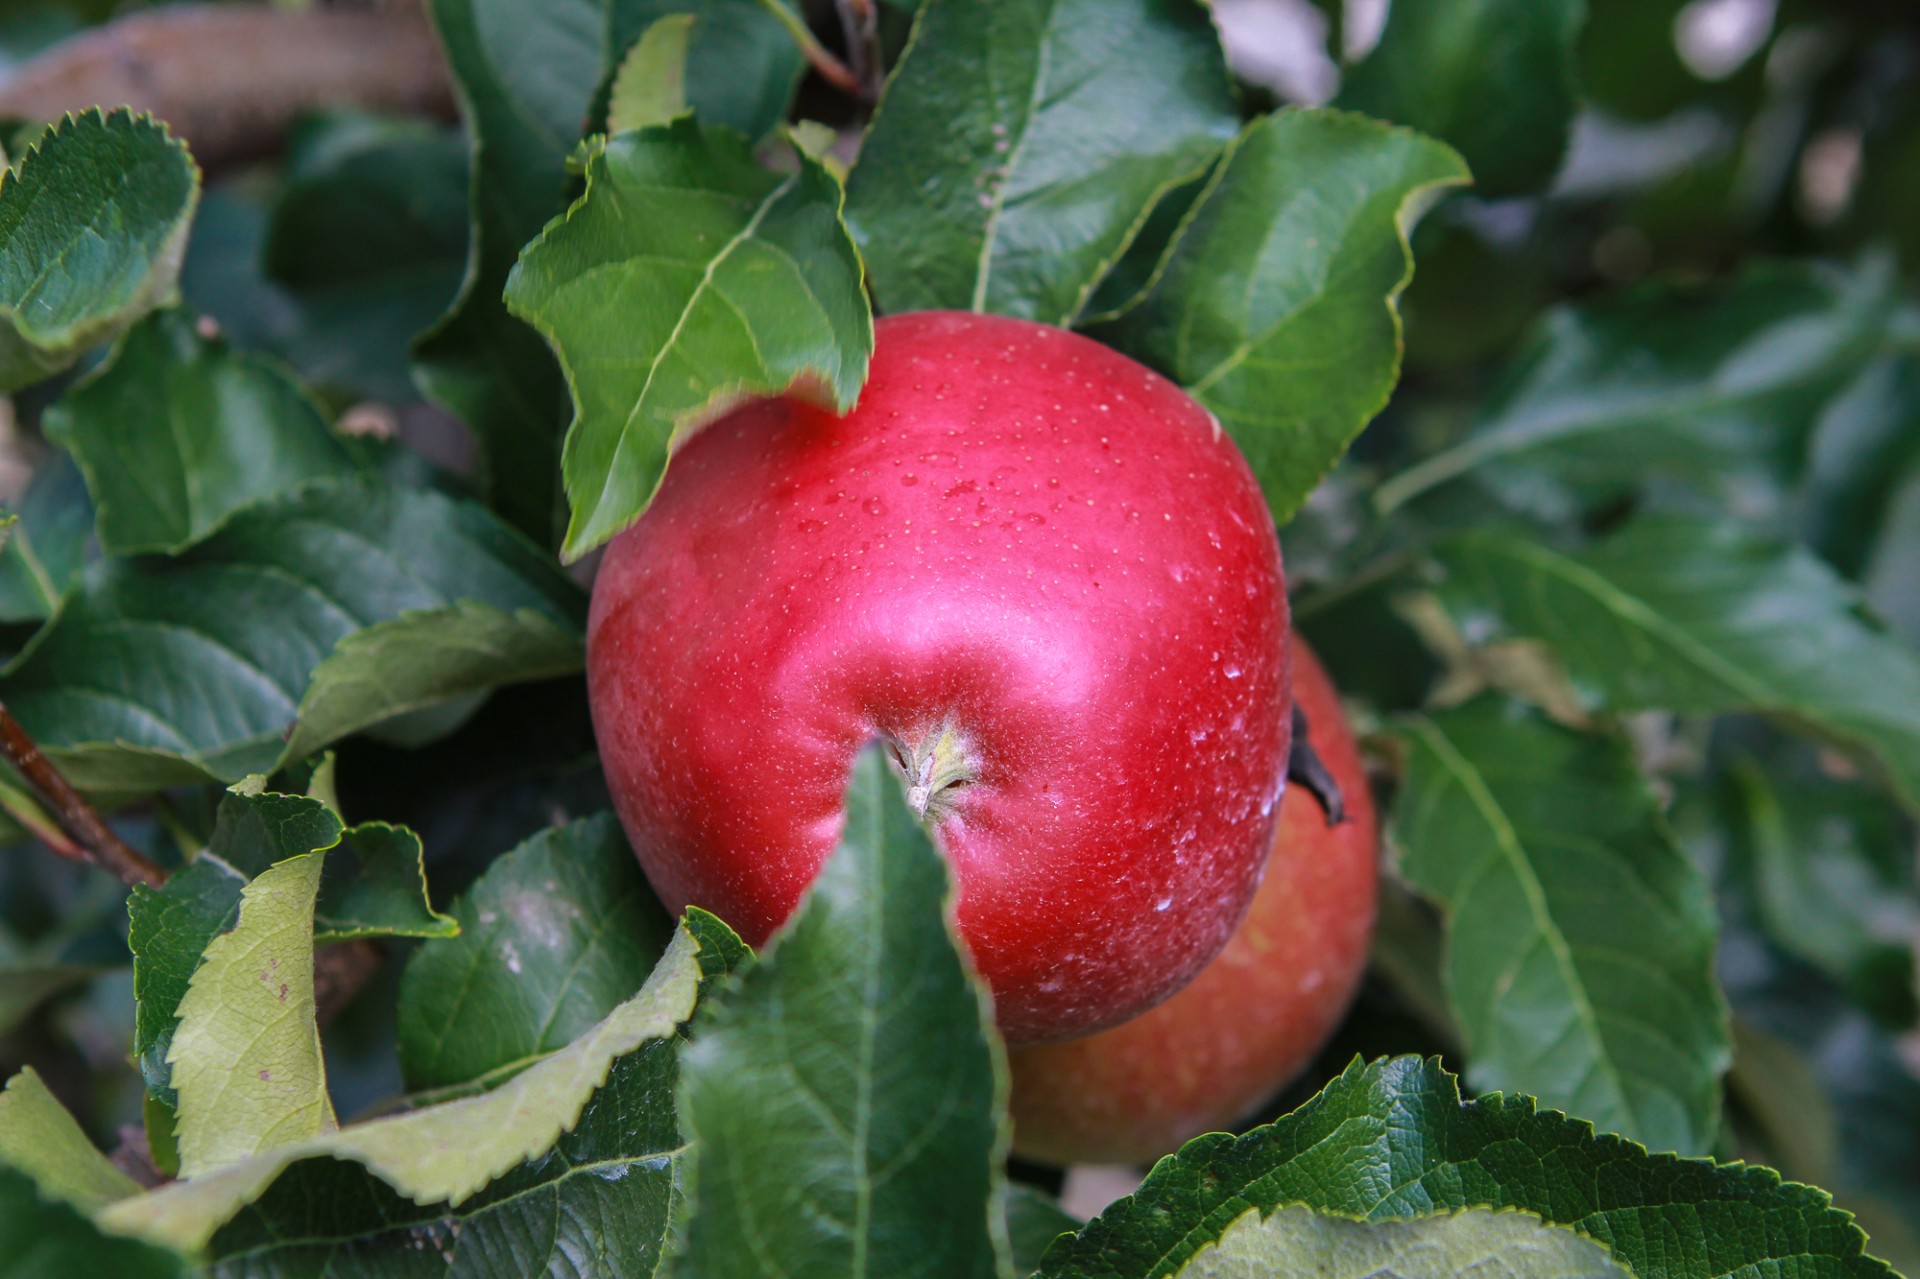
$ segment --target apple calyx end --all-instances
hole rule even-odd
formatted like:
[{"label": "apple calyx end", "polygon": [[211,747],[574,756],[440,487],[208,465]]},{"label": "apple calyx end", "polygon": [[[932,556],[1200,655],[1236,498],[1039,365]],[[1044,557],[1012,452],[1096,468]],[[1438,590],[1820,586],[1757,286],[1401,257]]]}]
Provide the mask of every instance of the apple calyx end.
[{"label": "apple calyx end", "polygon": [[977,778],[974,756],[966,737],[949,719],[913,740],[895,739],[892,743],[897,761],[905,775],[908,804],[923,822],[938,822],[953,810],[954,792]]}]

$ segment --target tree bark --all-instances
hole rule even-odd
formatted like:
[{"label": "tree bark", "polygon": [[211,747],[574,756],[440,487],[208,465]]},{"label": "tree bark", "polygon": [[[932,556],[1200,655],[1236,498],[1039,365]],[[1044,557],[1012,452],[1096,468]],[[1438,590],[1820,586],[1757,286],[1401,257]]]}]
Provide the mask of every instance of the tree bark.
[{"label": "tree bark", "polygon": [[324,105],[350,105],[387,112],[454,116],[454,95],[441,51],[422,8],[416,3],[394,4],[378,10],[337,9],[282,10],[267,5],[209,4],[180,5],[135,12],[65,40],[0,79],[0,115],[45,122],[91,107],[129,106],[165,121],[186,142],[203,168],[216,169],[278,150],[290,125],[302,113]]}]

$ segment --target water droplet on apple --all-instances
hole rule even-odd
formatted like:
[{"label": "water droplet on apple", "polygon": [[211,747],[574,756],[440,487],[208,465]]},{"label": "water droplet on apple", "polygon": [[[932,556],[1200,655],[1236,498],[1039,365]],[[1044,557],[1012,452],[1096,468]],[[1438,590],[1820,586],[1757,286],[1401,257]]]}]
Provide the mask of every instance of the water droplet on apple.
[{"label": "water droplet on apple", "polygon": [[871,497],[863,504],[863,508],[870,516],[880,516],[884,510],[884,503],[877,497]]}]

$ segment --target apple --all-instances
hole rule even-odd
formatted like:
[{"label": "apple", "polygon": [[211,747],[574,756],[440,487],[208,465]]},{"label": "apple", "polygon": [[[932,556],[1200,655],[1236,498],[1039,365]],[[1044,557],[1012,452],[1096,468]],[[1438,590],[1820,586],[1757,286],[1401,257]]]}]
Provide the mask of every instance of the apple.
[{"label": "apple", "polygon": [[1263,880],[1246,917],[1220,954],[1185,988],[1136,1019],[1086,1038],[1010,1053],[1015,1150],[1028,1157],[1052,1163],[1147,1163],[1201,1132],[1223,1129],[1278,1093],[1313,1059],[1343,1017],[1364,973],[1376,910],[1377,834],[1375,809],[1361,757],[1333,685],[1313,653],[1296,636],[1293,642],[1293,698],[1308,726],[1307,739],[1337,788],[1344,817],[1335,824],[1307,785],[1288,789]]},{"label": "apple", "polygon": [[750,401],[693,434],[677,450],[650,509],[611,545],[594,584],[588,639],[589,694],[602,762],[615,806],[648,877],[668,908],[706,907],[758,945],[790,914],[837,840],[851,763],[869,740],[887,743],[955,875],[957,928],[994,996],[999,1027],[1012,1044],[1073,1037],[1128,1019],[1182,986],[1221,948],[1251,900],[1277,817],[1291,739],[1284,583],[1272,518],[1244,458],[1207,411],[1167,380],[1090,338],[1006,317],[932,312],[895,315],[878,322],[869,379],[854,411],[840,417],[798,395]]}]

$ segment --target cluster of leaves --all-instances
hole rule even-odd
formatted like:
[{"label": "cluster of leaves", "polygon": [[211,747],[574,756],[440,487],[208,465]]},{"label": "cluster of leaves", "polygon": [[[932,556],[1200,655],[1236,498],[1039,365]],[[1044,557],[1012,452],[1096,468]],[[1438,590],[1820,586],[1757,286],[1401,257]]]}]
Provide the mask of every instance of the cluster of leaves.
[{"label": "cluster of leaves", "polygon": [[[495,1273],[1219,1275],[1285,1273],[1888,1274],[1826,1194],[1724,1159],[1750,1154],[1838,1191],[1887,1257],[1920,1265],[1920,1088],[1895,1045],[1916,1023],[1914,817],[1920,810],[1920,432],[1902,184],[1883,176],[1918,116],[1901,33],[1871,11],[1782,4],[1741,70],[1708,83],[1674,49],[1679,0],[1395,4],[1369,50],[1328,10],[1343,83],[1332,107],[1279,107],[1230,68],[1206,7],[1184,0],[924,0],[877,14],[890,77],[849,171],[831,127],[791,119],[811,34],[775,0],[431,0],[467,130],[341,113],[309,122],[278,169],[210,186],[159,124],[96,111],[52,127],[0,182],[0,377],[49,442],[0,555],[0,697],[59,767],[174,872],[129,899],[25,852],[0,862],[1,1058],[38,1059],[0,1097],[0,1256],[110,1274]],[[1004,1065],[981,995],[943,921],[945,870],[876,758],[855,769],[844,842],[800,914],[758,960],[711,916],[665,919],[603,807],[582,708],[583,590],[565,570],[638,517],[682,438],[741,396],[792,390],[844,408],[860,393],[879,309],[978,308],[1079,328],[1167,374],[1210,408],[1247,454],[1283,529],[1300,626],[1377,729],[1392,808],[1391,884],[1370,990],[1306,1105],[1237,1138],[1200,1138],[1087,1228],[1005,1173]],[[324,1036],[316,1021],[315,947],[374,939],[409,956]],[[1845,136],[1866,156],[1851,208],[1829,218],[1794,184]],[[93,1144],[137,1111],[135,1151],[173,1181],[142,1191]],[[0,778],[0,806],[27,832],[51,827],[19,783]],[[470,431],[436,447],[419,395]],[[838,100],[817,108],[851,135],[859,113]],[[1845,87],[1880,66],[1871,103]]]}]

